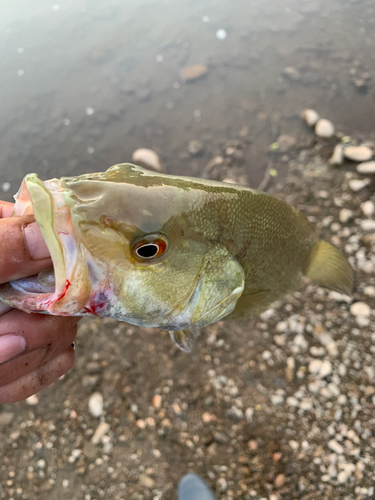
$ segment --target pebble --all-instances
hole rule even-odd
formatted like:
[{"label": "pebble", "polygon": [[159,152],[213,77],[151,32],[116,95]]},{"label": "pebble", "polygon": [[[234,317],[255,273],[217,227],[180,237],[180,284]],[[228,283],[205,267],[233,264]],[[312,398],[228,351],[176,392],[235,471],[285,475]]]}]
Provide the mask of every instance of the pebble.
[{"label": "pebble", "polygon": [[283,74],[286,76],[291,80],[293,81],[297,81],[300,80],[301,76],[299,70],[292,66],[289,66],[285,68],[284,67]]},{"label": "pebble", "polygon": [[146,488],[152,489],[155,485],[155,481],[151,478],[148,476],[144,474],[141,474],[139,477],[139,483]]},{"label": "pebble", "polygon": [[335,129],[333,123],[330,121],[326,119],[319,119],[317,123],[316,122],[315,131],[316,135],[323,138],[328,138],[332,137],[335,133]]},{"label": "pebble", "polygon": [[198,140],[191,140],[188,145],[188,151],[192,156],[196,156],[203,152],[204,147],[202,142]]},{"label": "pebble", "polygon": [[10,190],[11,186],[12,185],[8,182],[3,182],[1,188],[2,186],[2,191],[4,192],[8,192]]},{"label": "pebble", "polygon": [[90,107],[87,107],[85,111],[86,115],[89,116],[93,115],[95,111],[94,108]]},{"label": "pebble", "polygon": [[180,74],[181,78],[187,82],[192,82],[197,80],[204,76],[207,72],[207,68],[203,65],[199,64],[200,65],[191,65],[183,68],[180,72]]},{"label": "pebble", "polygon": [[223,29],[218,29],[216,33],[216,37],[220,40],[222,40],[226,39],[227,35],[227,32]]},{"label": "pebble", "polygon": [[283,152],[287,152],[291,149],[296,145],[296,141],[295,137],[286,134],[282,134],[277,138],[278,150],[278,151]]},{"label": "pebble", "polygon": [[375,174],[375,161],[368,161],[370,162],[365,162],[358,164],[356,169],[357,171],[358,172],[362,174]]},{"label": "pebble", "polygon": [[298,407],[299,405],[299,400],[298,402],[297,398],[293,397],[288,397],[286,401],[289,406],[294,407]]},{"label": "pebble", "polygon": [[331,374],[332,372],[332,365],[330,361],[328,360],[321,360],[315,359],[310,362],[308,369],[311,374],[318,378],[324,378]]},{"label": "pebble", "polygon": [[279,488],[283,486],[285,482],[286,478],[284,474],[278,474],[275,479],[274,484],[275,488]]},{"label": "pebble", "polygon": [[276,394],[271,396],[271,400],[273,405],[278,405],[283,403],[284,401],[284,397],[281,395]]},{"label": "pebble", "polygon": [[155,394],[152,399],[152,404],[155,408],[160,409],[162,405],[162,396],[157,394]]},{"label": "pebble", "polygon": [[90,412],[95,418],[99,418],[103,413],[103,411],[104,403],[102,394],[99,392],[94,392],[90,397],[88,404],[88,407]]},{"label": "pebble", "polygon": [[349,187],[352,191],[357,192],[361,190],[370,184],[370,179],[367,178],[362,180],[355,179],[351,179],[348,184],[349,184]]},{"label": "pebble", "polygon": [[39,403],[39,399],[38,395],[34,394],[26,399],[26,403],[29,405],[34,406],[38,404]]},{"label": "pebble", "polygon": [[366,162],[366,161],[371,159],[373,155],[372,151],[369,147],[365,146],[349,146],[344,149],[344,155],[347,159],[358,162]]},{"label": "pebble", "polygon": [[373,215],[375,211],[375,206],[373,202],[369,200],[361,204],[361,208],[364,214],[364,215],[369,216]]},{"label": "pebble", "polygon": [[316,124],[320,118],[319,114],[314,110],[312,109],[307,109],[303,111],[302,110],[301,116],[308,126],[312,127],[316,125]]},{"label": "pebble", "polygon": [[342,223],[346,223],[350,221],[353,217],[354,216],[354,212],[351,210],[343,208],[340,212],[339,217],[340,222]]},{"label": "pebble", "polygon": [[110,429],[110,425],[109,424],[105,422],[101,422],[95,431],[94,435],[92,436],[91,441],[94,445],[96,445],[100,442],[104,435],[108,433]]},{"label": "pebble", "polygon": [[336,440],[333,439],[328,442],[328,447],[333,451],[338,454],[342,455],[344,453],[344,449],[343,446],[339,444]]},{"label": "pebble", "polygon": [[371,297],[375,297],[375,287],[373,286],[367,286],[364,290],[364,294]]},{"label": "pebble", "polygon": [[0,426],[3,425],[9,425],[13,419],[14,417],[14,413],[8,412],[0,412]]},{"label": "pebble", "polygon": [[339,166],[343,164],[344,157],[343,152],[343,148],[341,144],[339,144],[335,146],[332,156],[329,161],[329,164],[332,166]]},{"label": "pebble", "polygon": [[102,367],[99,362],[94,361],[87,363],[87,370],[90,375],[97,374],[102,371]]},{"label": "pebble", "polygon": [[163,170],[159,157],[153,150],[145,148],[141,148],[134,151],[132,155],[132,160],[135,164],[148,169],[154,170],[158,172],[162,172]]},{"label": "pebble", "polygon": [[366,303],[362,302],[355,302],[350,308],[350,312],[355,316],[362,316],[369,317],[371,313],[371,309]]},{"label": "pebble", "polygon": [[360,223],[361,227],[363,231],[375,231],[375,220],[368,219],[366,220],[362,220]]}]

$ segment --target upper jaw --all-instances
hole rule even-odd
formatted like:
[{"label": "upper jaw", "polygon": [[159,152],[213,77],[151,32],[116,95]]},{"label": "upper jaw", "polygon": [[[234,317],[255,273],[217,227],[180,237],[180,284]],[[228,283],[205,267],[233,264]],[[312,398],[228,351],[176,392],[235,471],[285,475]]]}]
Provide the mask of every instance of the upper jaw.
[{"label": "upper jaw", "polygon": [[29,312],[37,311],[60,315],[75,315],[83,309],[88,300],[91,290],[91,285],[89,275],[79,241],[75,236],[69,209],[64,198],[64,191],[59,180],[55,179],[43,183],[36,174],[29,174],[24,179],[17,195],[13,215],[18,216],[33,213],[42,235],[50,252],[53,264],[54,280],[46,286],[45,281],[39,276],[20,280],[4,285],[0,289],[0,297],[6,302],[13,306]]}]

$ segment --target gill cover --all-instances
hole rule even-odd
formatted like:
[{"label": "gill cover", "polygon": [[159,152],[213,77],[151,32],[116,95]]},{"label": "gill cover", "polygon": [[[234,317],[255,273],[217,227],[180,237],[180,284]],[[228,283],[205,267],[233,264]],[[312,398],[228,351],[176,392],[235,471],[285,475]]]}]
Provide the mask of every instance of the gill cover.
[{"label": "gill cover", "polygon": [[[200,328],[221,319],[233,311],[239,298],[244,290],[245,278],[243,269],[236,259],[230,254],[226,248],[220,245],[211,245],[204,258],[202,269],[198,284],[192,296],[182,312],[167,327],[172,338],[180,349],[186,352],[190,352]],[[187,328],[181,328],[185,320],[191,325]]]}]

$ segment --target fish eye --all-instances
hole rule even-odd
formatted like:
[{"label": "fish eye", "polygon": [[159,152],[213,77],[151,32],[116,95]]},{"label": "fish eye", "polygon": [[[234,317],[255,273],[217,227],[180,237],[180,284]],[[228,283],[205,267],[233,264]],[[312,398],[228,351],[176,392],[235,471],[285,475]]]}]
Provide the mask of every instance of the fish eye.
[{"label": "fish eye", "polygon": [[145,261],[157,258],[164,254],[168,247],[167,239],[163,236],[158,234],[152,234],[141,237],[134,242],[132,246],[133,255],[140,261]]}]

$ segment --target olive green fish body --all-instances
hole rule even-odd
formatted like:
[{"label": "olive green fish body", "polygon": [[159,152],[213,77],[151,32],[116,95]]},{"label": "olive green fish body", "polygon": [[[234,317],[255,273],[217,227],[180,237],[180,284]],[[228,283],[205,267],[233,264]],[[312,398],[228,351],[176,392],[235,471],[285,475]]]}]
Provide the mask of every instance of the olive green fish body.
[{"label": "olive green fish body", "polygon": [[16,198],[14,216],[33,212],[50,251],[54,267],[50,274],[26,279],[0,286],[0,299],[23,310],[65,315],[86,315],[109,316],[134,324],[168,330],[177,344],[184,350],[190,349],[199,328],[223,318],[236,319],[260,313],[286,293],[298,288],[303,274],[318,281],[323,285],[349,294],[352,284],[352,271],[342,254],[329,244],[318,239],[311,225],[300,212],[282,201],[252,189],[213,181],[160,174],[127,164],[113,166],[107,172],[41,182],[35,174],[27,175]]}]

